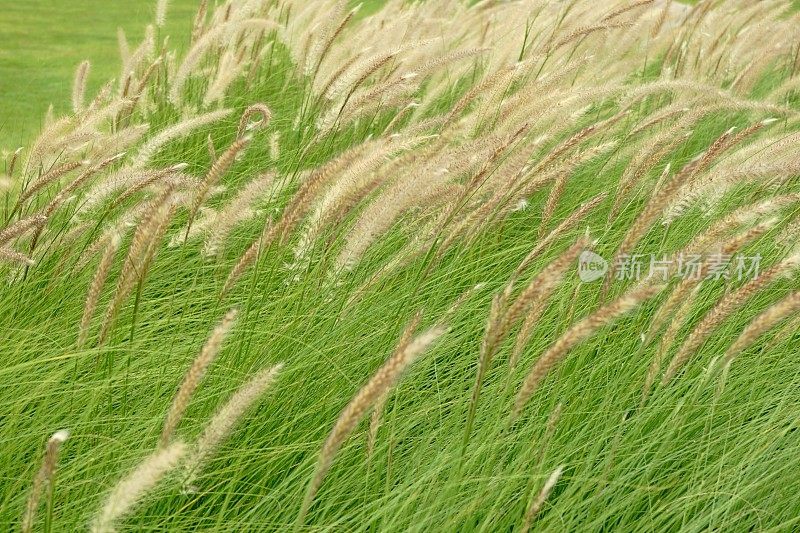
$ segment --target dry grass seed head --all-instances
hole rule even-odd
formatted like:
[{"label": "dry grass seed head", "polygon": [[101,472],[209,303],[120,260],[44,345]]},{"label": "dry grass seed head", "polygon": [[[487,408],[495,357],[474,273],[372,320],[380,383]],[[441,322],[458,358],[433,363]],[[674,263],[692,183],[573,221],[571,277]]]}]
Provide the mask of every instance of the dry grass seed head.
[{"label": "dry grass seed head", "polygon": [[174,398],[171,406],[166,416],[160,439],[160,446],[165,447],[171,440],[195,390],[204,376],[208,367],[220,352],[223,342],[235,323],[238,313],[238,309],[231,309],[214,329],[198,355],[187,372]]},{"label": "dry grass seed head", "polygon": [[148,494],[168,472],[175,468],[183,457],[187,448],[183,442],[177,441],[168,446],[159,448],[141,462],[134,470],[124,477],[113,487],[95,518],[90,528],[92,533],[113,533],[116,529],[116,523],[132,510],[144,496]]},{"label": "dry grass seed head", "polygon": [[617,299],[599,309],[570,327],[537,361],[526,377],[516,397],[512,414],[512,419],[518,418],[527,403],[542,381],[551,370],[566,357],[569,351],[598,331],[602,327],[611,323],[621,316],[631,311],[660,292],[663,286],[642,283],[625,293]]},{"label": "dry grass seed head", "polygon": [[222,442],[228,437],[246,412],[266,391],[274,382],[284,365],[279,364],[272,367],[264,369],[258,372],[237,390],[224,405],[219,408],[209,421],[196,443],[186,462],[186,476],[184,480],[184,486],[190,490],[194,480]]},{"label": "dry grass seed head", "polygon": [[337,453],[346,440],[369,409],[374,406],[375,402],[394,387],[407,367],[433,344],[446,330],[446,326],[436,325],[412,339],[402,350],[395,352],[361,389],[343,410],[323,446],[315,470],[314,476],[309,484],[298,518],[298,523],[302,524],[315,496],[332,464]]},{"label": "dry grass seed head", "polygon": [[25,512],[22,520],[21,527],[22,533],[30,533],[33,529],[36,516],[41,500],[42,493],[48,485],[52,485],[55,481],[55,476],[58,460],[59,451],[61,446],[69,437],[69,432],[64,429],[53,434],[48,441],[46,447],[45,455],[41,465],[34,479],[32,488],[27,500]]}]

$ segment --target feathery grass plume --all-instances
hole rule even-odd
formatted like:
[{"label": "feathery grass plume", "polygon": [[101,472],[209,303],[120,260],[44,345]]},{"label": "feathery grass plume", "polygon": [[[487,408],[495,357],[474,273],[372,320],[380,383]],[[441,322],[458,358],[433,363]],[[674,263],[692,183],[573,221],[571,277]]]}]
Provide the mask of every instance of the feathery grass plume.
[{"label": "feathery grass plume", "polygon": [[[124,152],[111,156],[92,166],[87,167],[73,180],[59,191],[40,213],[49,219],[55,211],[81,187],[87,182],[108,167],[122,159],[125,155]],[[45,181],[51,181],[63,175],[61,168],[58,168],[55,177],[46,175],[36,185],[36,190],[40,189],[46,185]],[[88,164],[87,160],[81,164]],[[68,168],[72,165],[68,165],[63,168]]]},{"label": "feathery grass plume", "polygon": [[80,167],[87,165],[89,161],[76,161],[64,163],[50,170],[41,176],[29,186],[19,195],[18,203],[21,204],[42,189],[72,171]]},{"label": "feathery grass plume", "polygon": [[664,0],[662,8],[657,19],[650,32],[651,39],[654,38],[660,33],[668,19],[673,0]]},{"label": "feathery grass plume", "polygon": [[[242,139],[248,131],[255,129],[263,129],[269,124],[272,118],[272,112],[269,107],[262,103],[256,103],[247,107],[243,113],[240,119],[237,131],[237,139]],[[260,119],[251,122],[251,120],[255,115],[260,115]]]},{"label": "feathery grass plume", "polygon": [[341,78],[343,74],[349,70],[362,58],[364,51],[359,51],[353,55],[346,61],[342,63],[332,75],[328,78],[327,82],[323,84],[321,88],[317,93],[324,96],[337,81]]},{"label": "feathery grass plume", "polygon": [[[141,173],[141,178],[136,181],[121,194],[116,197],[108,208],[113,209],[122,204],[131,197],[144,189],[153,185],[160,181],[164,181],[185,169],[188,165],[184,163],[180,163],[160,170]],[[96,198],[92,200],[96,203]]]},{"label": "feathery grass plume", "polygon": [[[525,314],[532,316],[539,316],[544,312],[543,306],[559,285],[563,282],[563,278],[569,267],[575,263],[579,255],[592,245],[588,235],[578,238],[575,243],[542,270],[521,292],[514,303],[510,305],[504,314],[498,333],[502,338],[516,325]],[[506,290],[510,292],[517,276],[513,276],[509,282]]]},{"label": "feathery grass plume", "polygon": [[76,114],[82,112],[84,108],[84,101],[87,81],[91,67],[90,61],[84,60],[78,67],[74,79],[72,95],[72,104],[73,110]]},{"label": "feathery grass plume", "polygon": [[[434,209],[449,203],[445,198],[458,196],[461,185],[452,183],[453,176],[459,175],[469,167],[466,156],[458,159],[458,154],[443,153],[439,157],[416,154],[410,150],[380,172],[389,175],[408,172],[407,177],[396,177],[366,206],[346,236],[346,242],[336,261],[336,270],[344,270],[351,269],[375,241],[392,227],[402,214],[421,205],[429,205]],[[435,198],[440,195],[444,201],[437,203]]]},{"label": "feathery grass plume", "polygon": [[13,249],[6,247],[0,247],[0,262],[4,262],[31,266],[36,262],[30,257]]},{"label": "feathery grass plume", "polygon": [[606,132],[629,113],[627,111],[623,111],[607,119],[588,126],[579,131],[556,146],[540,160],[532,170],[534,172],[549,170],[553,168],[557,160],[569,153],[581,143],[587,140],[593,136],[602,132]]},{"label": "feathery grass plume", "polygon": [[504,318],[503,314],[507,306],[507,301],[510,296],[511,285],[508,285],[505,290],[494,295],[487,320],[483,337],[480,347],[476,377],[470,400],[461,448],[461,456],[463,461],[471,436],[478,404],[483,383],[487,371],[490,367],[493,357],[497,351],[501,340],[500,336]]},{"label": "feathery grass plume", "polygon": [[[644,339],[644,344],[649,345],[661,329],[665,322],[673,320],[673,312],[687,297],[692,290],[702,282],[702,277],[687,276],[682,279],[656,311]],[[717,222],[708,230],[694,238],[690,244],[677,254],[678,257],[696,253],[701,256],[707,256],[707,249],[711,246],[710,241],[719,239],[724,231],[728,229],[745,214],[738,212],[743,210],[739,210]],[[740,234],[727,239],[719,249],[719,257],[730,257],[744,246],[763,235],[773,227],[777,219],[771,219],[752,227]],[[665,341],[675,341],[668,335],[663,335],[661,341],[664,350],[668,349],[669,345],[663,346]],[[754,216],[755,209],[746,208],[746,216]]]},{"label": "feathery grass plume", "polygon": [[[643,210],[625,234],[622,241],[609,264],[617,264],[620,258],[636,246],[665,208],[670,197],[674,195],[691,172],[681,171],[661,188],[657,190]],[[610,287],[611,273],[610,271],[604,279],[602,293],[606,294]],[[661,180],[666,180],[670,173],[671,165],[667,164],[662,174]]]},{"label": "feathery grass plume", "polygon": [[655,0],[637,0],[627,5],[625,5],[612,11],[606,15],[601,19],[601,22],[605,22],[611,20],[636,9],[654,3]]},{"label": "feathery grass plume", "polygon": [[124,157],[125,153],[119,153],[104,160],[97,164],[87,168],[72,181],[57,193],[42,211],[42,214],[49,219],[74,193],[89,181],[108,167],[116,163]]},{"label": "feathery grass plume", "polygon": [[222,290],[222,294],[227,293],[236,283],[245,271],[255,262],[262,248],[271,244],[274,239],[284,242],[309,210],[315,196],[334,178],[349,167],[362,153],[363,147],[359,146],[348,151],[314,171],[302,182],[298,190],[285,208],[279,221],[274,224],[270,222],[263,229],[259,237],[255,239],[239,259],[227,277]]},{"label": "feathery grass plume", "polygon": [[755,295],[781,276],[791,273],[800,265],[800,252],[794,252],[787,258],[761,273],[738,288],[724,295],[716,304],[701,320],[692,331],[674,356],[663,376],[661,382],[662,386],[668,384],[693,355],[696,355],[700,347],[727,318],[739,309]]},{"label": "feathery grass plume", "polygon": [[104,344],[113,326],[120,308],[135,286],[137,276],[142,281],[146,273],[144,267],[155,246],[160,240],[174,212],[173,189],[167,188],[159,197],[143,205],[144,216],[137,227],[129,247],[128,254],[124,261],[111,301],[108,305],[101,327],[98,339],[100,345]]},{"label": "feathery grass plume", "polygon": [[555,213],[556,207],[563,194],[572,169],[568,169],[565,171],[559,172],[556,177],[543,209],[539,227],[538,235],[539,239],[543,238],[553,214]]},{"label": "feathery grass plume", "polygon": [[165,27],[167,13],[169,4],[169,0],[157,0],[155,11],[155,23],[156,27],[161,28]]},{"label": "feathery grass plume", "polygon": [[720,365],[723,369],[723,376],[727,376],[729,369],[733,362],[744,350],[755,342],[765,333],[770,330],[782,321],[800,311],[800,292],[796,291],[774,304],[751,321],[736,340],[729,348],[720,360]]},{"label": "feathery grass plume", "polygon": [[[182,229],[171,237],[168,242],[168,247],[173,248],[182,246],[192,240],[204,235],[207,235],[215,223],[219,215],[217,211],[211,208],[205,207],[200,207],[198,211],[198,215],[188,232]],[[204,251],[204,255],[208,255]]]},{"label": "feathery grass plume", "polygon": [[97,238],[85,247],[71,269],[71,273],[81,272],[95,256],[105,249],[112,236],[118,233],[121,238],[124,238],[130,228],[134,226],[136,222],[144,211],[144,207],[150,202],[140,204],[124,214],[116,220],[105,227]]},{"label": "feathery grass plume", "polygon": [[689,139],[690,135],[688,129],[689,125],[701,117],[697,116],[686,117],[670,128],[659,134],[654,136],[640,148],[638,152],[628,164],[619,180],[614,200],[608,219],[609,223],[616,219],[623,204],[628,199],[628,195],[635,186],[639,185],[648,172],[670,153]]},{"label": "feathery grass plume", "polygon": [[66,116],[47,124],[39,135],[31,144],[28,149],[28,153],[26,162],[23,168],[25,172],[34,170],[41,166],[43,158],[47,155],[54,142],[59,139],[67,141],[70,137],[70,131],[76,127],[76,117]]},{"label": "feathery grass plume", "polygon": [[563,402],[559,402],[552,410],[548,416],[545,427],[545,431],[541,441],[536,443],[539,448],[539,452],[537,456],[536,462],[540,464],[543,462],[546,453],[552,439],[555,434],[563,412],[564,406]]},{"label": "feathery grass plume", "polygon": [[512,353],[509,359],[509,364],[511,368],[515,368],[521,357],[527,343],[530,339],[533,329],[538,322],[545,310],[546,299],[540,298],[536,305],[532,307],[529,313],[525,317],[516,337]]},{"label": "feathery grass plume", "polygon": [[236,140],[216,159],[198,188],[193,199],[189,212],[189,217],[187,225],[187,236],[198,210],[208,198],[209,193],[213,187],[217,185],[222,176],[227,172],[239,154],[247,147],[250,142],[250,138],[244,137]]},{"label": "feathery grass plume", "polygon": [[[530,125],[526,124],[507,135],[501,136],[489,144],[490,149],[488,155],[473,174],[467,178],[459,196],[448,204],[449,209],[443,213],[443,222],[448,223],[459,215],[470,198],[479,192],[483,186],[487,183],[498,167],[498,162],[518,145],[524,144],[524,139],[530,130]],[[437,254],[440,258],[460,236],[466,226],[462,223],[454,225],[438,247]]]},{"label": "feathery grass plume", "polygon": [[[671,104],[659,109],[651,114],[646,115],[641,122],[638,122],[636,126],[628,132],[628,137],[631,138],[653,127],[661,124],[673,118],[679,118],[689,113],[690,108],[686,106],[685,102],[680,102]],[[695,109],[694,113],[702,115],[705,111],[704,107],[699,110]],[[673,125],[677,125],[680,120]]]},{"label": "feathery grass plume", "polygon": [[404,78],[419,77],[454,62],[464,59],[480,55],[490,51],[490,47],[481,47],[477,48],[473,48],[456,50],[433,58],[413,68],[408,74],[404,75]]},{"label": "feathery grass plume", "polygon": [[230,86],[242,73],[246,66],[242,53],[236,54],[234,50],[229,49],[225,50],[218,62],[217,72],[216,76],[209,84],[203,100],[203,107],[211,107],[216,102],[221,101],[224,97],[226,92]]},{"label": "feathery grass plume", "polygon": [[238,312],[237,308],[230,309],[214,329],[186,374],[174,398],[171,406],[166,416],[160,439],[160,446],[164,447],[169,443],[188,405],[192,395],[203,378],[208,367],[220,352],[223,343],[228,334],[235,324]]},{"label": "feathery grass plume", "polygon": [[280,226],[269,221],[265,226],[259,236],[245,251],[240,257],[230,272],[223,286],[221,293],[223,295],[229,292],[244,273],[257,259],[263,247],[270,244],[279,234]]},{"label": "feathery grass plume", "polygon": [[272,367],[263,369],[257,373],[237,390],[223,406],[219,408],[209,421],[186,460],[184,486],[189,490],[197,477],[222,442],[229,436],[244,414],[265,392],[274,382],[278,374],[283,369],[283,364],[278,364]]},{"label": "feathery grass plume", "polygon": [[590,26],[580,27],[571,32],[560,39],[546,49],[547,54],[551,54],[560,48],[580,38],[588,36],[598,32],[606,32],[615,29],[632,27],[632,24],[628,22],[621,22],[617,23],[604,23]]},{"label": "feathery grass plume", "polygon": [[88,290],[83,313],[79,327],[79,334],[77,344],[80,347],[84,346],[88,336],[90,324],[98,303],[101,293],[109,274],[114,261],[115,256],[121,244],[121,236],[116,233],[111,236]]},{"label": "feathery grass plume", "polygon": [[[497,222],[517,211],[526,209],[528,205],[528,198],[551,181],[553,175],[545,175],[530,179],[526,177],[511,178],[508,188],[499,185],[504,178],[498,175],[496,179],[497,186],[492,196],[481,205],[466,213],[459,223],[459,227],[455,232],[464,233],[463,243],[465,248],[471,247],[479,237],[491,229]],[[437,195],[441,195],[444,204],[451,197],[458,197],[457,184],[448,183],[439,190],[432,191]],[[526,176],[528,168],[524,167],[518,172],[518,176]]]},{"label": "feathery grass plume", "polygon": [[149,238],[147,239],[145,248],[137,266],[137,275],[140,285],[143,283],[146,277],[151,263],[171,222],[177,208],[177,204],[181,202],[176,194],[175,199],[170,199],[163,208],[159,217],[155,219],[155,224]]},{"label": "feathery grass plume", "polygon": [[319,135],[324,135],[328,133],[335,127],[342,128],[363,117],[368,118],[392,108],[399,108],[410,104],[415,92],[420,88],[416,83],[402,80],[390,80],[365,89],[358,93],[354,93],[352,97],[341,107],[332,107],[315,122]]},{"label": "feathery grass plume", "polygon": [[269,140],[269,151],[270,159],[274,162],[279,161],[281,152],[280,147],[281,132],[277,130],[270,135]]},{"label": "feathery grass plume", "polygon": [[[123,64],[119,79],[120,81],[119,96],[123,98],[128,97],[136,74],[143,63],[149,58],[153,56],[155,49],[155,31],[152,25],[148,25],[145,29],[145,34],[143,39],[139,46],[131,52]],[[126,102],[120,101],[124,104]]]},{"label": "feathery grass plume", "polygon": [[322,63],[329,52],[333,43],[341,34],[347,25],[360,8],[362,6],[358,5],[345,15],[345,11],[347,4],[347,0],[339,0],[336,4],[332,12],[327,17],[324,25],[310,50],[305,62],[304,69],[304,74],[311,77],[312,81],[316,76]]},{"label": "feathery grass plume", "polygon": [[[732,229],[736,229],[740,226],[752,224],[765,216],[772,215],[777,211],[792,206],[800,202],[800,193],[791,193],[786,195],[774,196],[755,204],[748,204],[738,208],[716,221],[707,229],[694,237],[689,245],[684,248],[684,253],[695,252],[703,252],[715,243],[719,241]],[[753,239],[758,237],[773,226],[776,219],[774,218],[761,222],[749,228],[745,232],[731,240],[725,240],[722,249],[726,253],[733,253]]]},{"label": "feathery grass plume", "polygon": [[786,321],[786,323],[773,334],[771,340],[764,349],[766,350],[770,350],[779,344],[791,338],[800,332],[800,312],[796,316]]},{"label": "feathery grass plume", "polygon": [[210,112],[180,122],[163,130],[143,144],[136,155],[133,157],[132,166],[136,168],[140,168],[146,165],[160,149],[168,143],[176,139],[184,137],[197,129],[223,119],[232,113],[232,109],[222,109]]},{"label": "feathery grass plume", "polygon": [[524,65],[519,64],[503,68],[484,78],[467,91],[459,100],[454,103],[447,115],[444,125],[446,126],[456,121],[465,110],[478,98],[492,91],[497,85],[507,83],[509,79],[517,75]]},{"label": "feathery grass plume", "polygon": [[[91,158],[101,160],[120,152],[126,152],[139,142],[150,129],[148,122],[143,124],[135,124],[125,127],[121,127],[114,132],[100,140],[93,146],[89,154]],[[121,115],[117,123],[126,122],[126,118]]]},{"label": "feathery grass plume", "polygon": [[715,179],[713,174],[702,181],[695,178],[710,167],[714,159],[732,147],[739,144],[773,122],[773,120],[763,120],[744,129],[736,135],[732,135],[733,129],[727,132],[715,142],[698,162],[691,175],[685,182],[674,198],[671,199],[667,211],[665,222],[669,223],[679,216],[699,198],[712,196],[718,198],[722,196],[738,178],[735,173],[725,173],[721,178]]},{"label": "feathery grass plume", "polygon": [[21,529],[23,533],[28,533],[32,532],[36,516],[44,490],[48,488],[48,505],[52,505],[52,499],[54,492],[55,479],[59,452],[61,445],[69,438],[69,432],[65,430],[60,430],[52,435],[49,439],[47,443],[44,459],[34,479],[32,488],[27,500],[25,512],[21,524]]},{"label": "feathery grass plume", "polygon": [[19,147],[12,152],[10,157],[6,163],[6,175],[13,178],[14,171],[20,154],[23,150],[23,147]]},{"label": "feathery grass plume", "polygon": [[552,472],[539,492],[531,501],[526,511],[522,528],[519,530],[523,533],[528,533],[533,522],[541,510],[544,504],[563,473],[564,466],[559,466]]},{"label": "feathery grass plume", "polygon": [[646,283],[641,283],[610,303],[603,306],[585,318],[571,326],[537,361],[526,377],[516,397],[512,414],[512,420],[516,420],[533,394],[547,374],[576,346],[594,334],[603,327],[613,322],[620,317],[636,308],[645,301],[657,295],[662,289],[662,285]]},{"label": "feathery grass plume", "polygon": [[398,56],[399,52],[396,50],[388,52],[382,52],[366,58],[353,64],[351,68],[342,73],[340,77],[332,81],[322,97],[329,101],[334,101],[338,99],[343,99],[342,109],[356,89],[372,75]]},{"label": "feathery grass plume", "polygon": [[188,79],[197,68],[208,50],[218,43],[222,38],[227,36],[233,39],[247,31],[270,31],[278,28],[274,22],[263,19],[248,19],[246,20],[235,20],[221,23],[205,32],[192,46],[184,58],[175,74],[168,92],[168,100],[176,106],[181,106],[183,97],[183,89]]},{"label": "feathery grass plume", "polygon": [[47,222],[47,217],[42,214],[37,214],[21,219],[10,225],[0,230],[0,246],[4,245],[10,242],[10,241],[23,235],[30,231],[40,227]]},{"label": "feathery grass plume", "polygon": [[201,0],[200,4],[196,13],[192,27],[190,43],[193,44],[202,36],[204,32],[208,8],[208,0]]},{"label": "feathery grass plume", "polygon": [[152,491],[164,476],[178,465],[188,449],[182,441],[176,441],[166,447],[159,448],[146,458],[131,472],[117,483],[110,492],[91,525],[91,533],[113,533],[116,529],[116,523],[132,511],[142,498]]},{"label": "feathery grass plume", "polygon": [[236,196],[217,213],[210,222],[206,232],[207,236],[203,250],[203,255],[210,256],[219,254],[232,229],[238,224],[255,216],[257,212],[252,208],[255,203],[269,193],[274,193],[278,186],[275,182],[275,173],[267,173],[252,180],[239,191]]},{"label": "feathery grass plume", "polygon": [[333,227],[364,198],[381,185],[386,175],[379,171],[389,158],[410,150],[424,142],[424,138],[394,138],[385,141],[381,140],[371,145],[357,161],[334,179],[315,204],[297,244],[295,254],[298,259],[303,259],[326,227]]},{"label": "feathery grass plume", "polygon": [[296,523],[302,525],[319,488],[332,465],[338,451],[366,413],[383,395],[388,393],[397,383],[407,367],[434,344],[439,337],[447,331],[447,326],[435,325],[412,339],[402,350],[396,351],[359,391],[343,410],[325,442],[316,465],[314,476],[310,482]]}]

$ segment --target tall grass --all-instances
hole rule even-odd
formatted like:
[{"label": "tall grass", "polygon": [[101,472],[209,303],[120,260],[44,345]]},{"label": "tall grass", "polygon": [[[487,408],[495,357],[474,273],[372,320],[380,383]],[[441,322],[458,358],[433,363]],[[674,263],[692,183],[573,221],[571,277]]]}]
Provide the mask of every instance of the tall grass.
[{"label": "tall grass", "polygon": [[[189,41],[175,48],[163,31],[170,4],[161,0],[140,44],[121,35],[122,75],[95,94],[87,93],[88,61],[77,67],[71,115],[48,117],[36,141],[5,159],[0,254],[3,364],[0,368],[0,523],[8,529],[93,530],[335,531],[670,530],[793,530],[800,526],[798,460],[797,216],[800,211],[800,126],[797,93],[800,15],[786,2],[612,2],[389,2],[357,11],[344,1],[230,0],[214,6],[201,2]],[[72,435],[41,466],[42,440],[63,426]],[[606,259],[609,271],[585,278],[586,257]],[[46,518],[36,520],[44,487],[49,487]],[[688,256],[708,270],[687,278]]]}]

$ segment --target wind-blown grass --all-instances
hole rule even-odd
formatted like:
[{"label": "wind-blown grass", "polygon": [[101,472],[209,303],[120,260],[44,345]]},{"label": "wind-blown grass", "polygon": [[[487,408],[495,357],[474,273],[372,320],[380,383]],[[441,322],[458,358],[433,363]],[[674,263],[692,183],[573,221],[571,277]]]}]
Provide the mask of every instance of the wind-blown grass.
[{"label": "wind-blown grass", "polygon": [[[0,525],[19,528],[48,436],[63,428],[71,433],[60,450],[47,519],[31,521],[53,530],[351,531],[750,530],[790,531],[799,527],[798,332],[792,328],[798,281],[795,264],[800,203],[797,80],[799,15],[786,10],[788,2],[701,3],[692,9],[656,2],[600,3],[387,2],[381,9],[351,14],[348,2],[225,2],[200,18],[192,38],[205,52],[177,53],[154,26],[128,47],[121,80],[101,90],[90,84],[77,113],[48,119],[39,138],[3,166],[0,255],[3,356],[0,368]],[[583,247],[607,258],[700,254],[709,262],[721,253],[760,254],[764,283],[720,275],[685,283],[675,263],[665,269],[668,281],[616,279],[613,269],[593,281],[580,281],[574,261]]]}]

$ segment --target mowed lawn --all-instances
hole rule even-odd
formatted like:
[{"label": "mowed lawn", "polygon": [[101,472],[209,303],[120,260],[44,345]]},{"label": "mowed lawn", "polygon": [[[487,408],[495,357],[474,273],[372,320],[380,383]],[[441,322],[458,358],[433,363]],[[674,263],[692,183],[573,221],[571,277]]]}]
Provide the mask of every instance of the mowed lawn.
[{"label": "mowed lawn", "polygon": [[[73,77],[77,65],[84,59],[90,59],[92,66],[89,87],[89,95],[117,74],[120,65],[116,28],[122,27],[132,44],[143,36],[145,26],[153,19],[155,0],[28,0],[22,1],[0,0],[0,151],[25,145],[38,130],[48,107],[52,102],[56,112],[68,111]],[[188,33],[199,0],[170,0],[166,31],[171,37],[173,45],[180,45]]]}]

